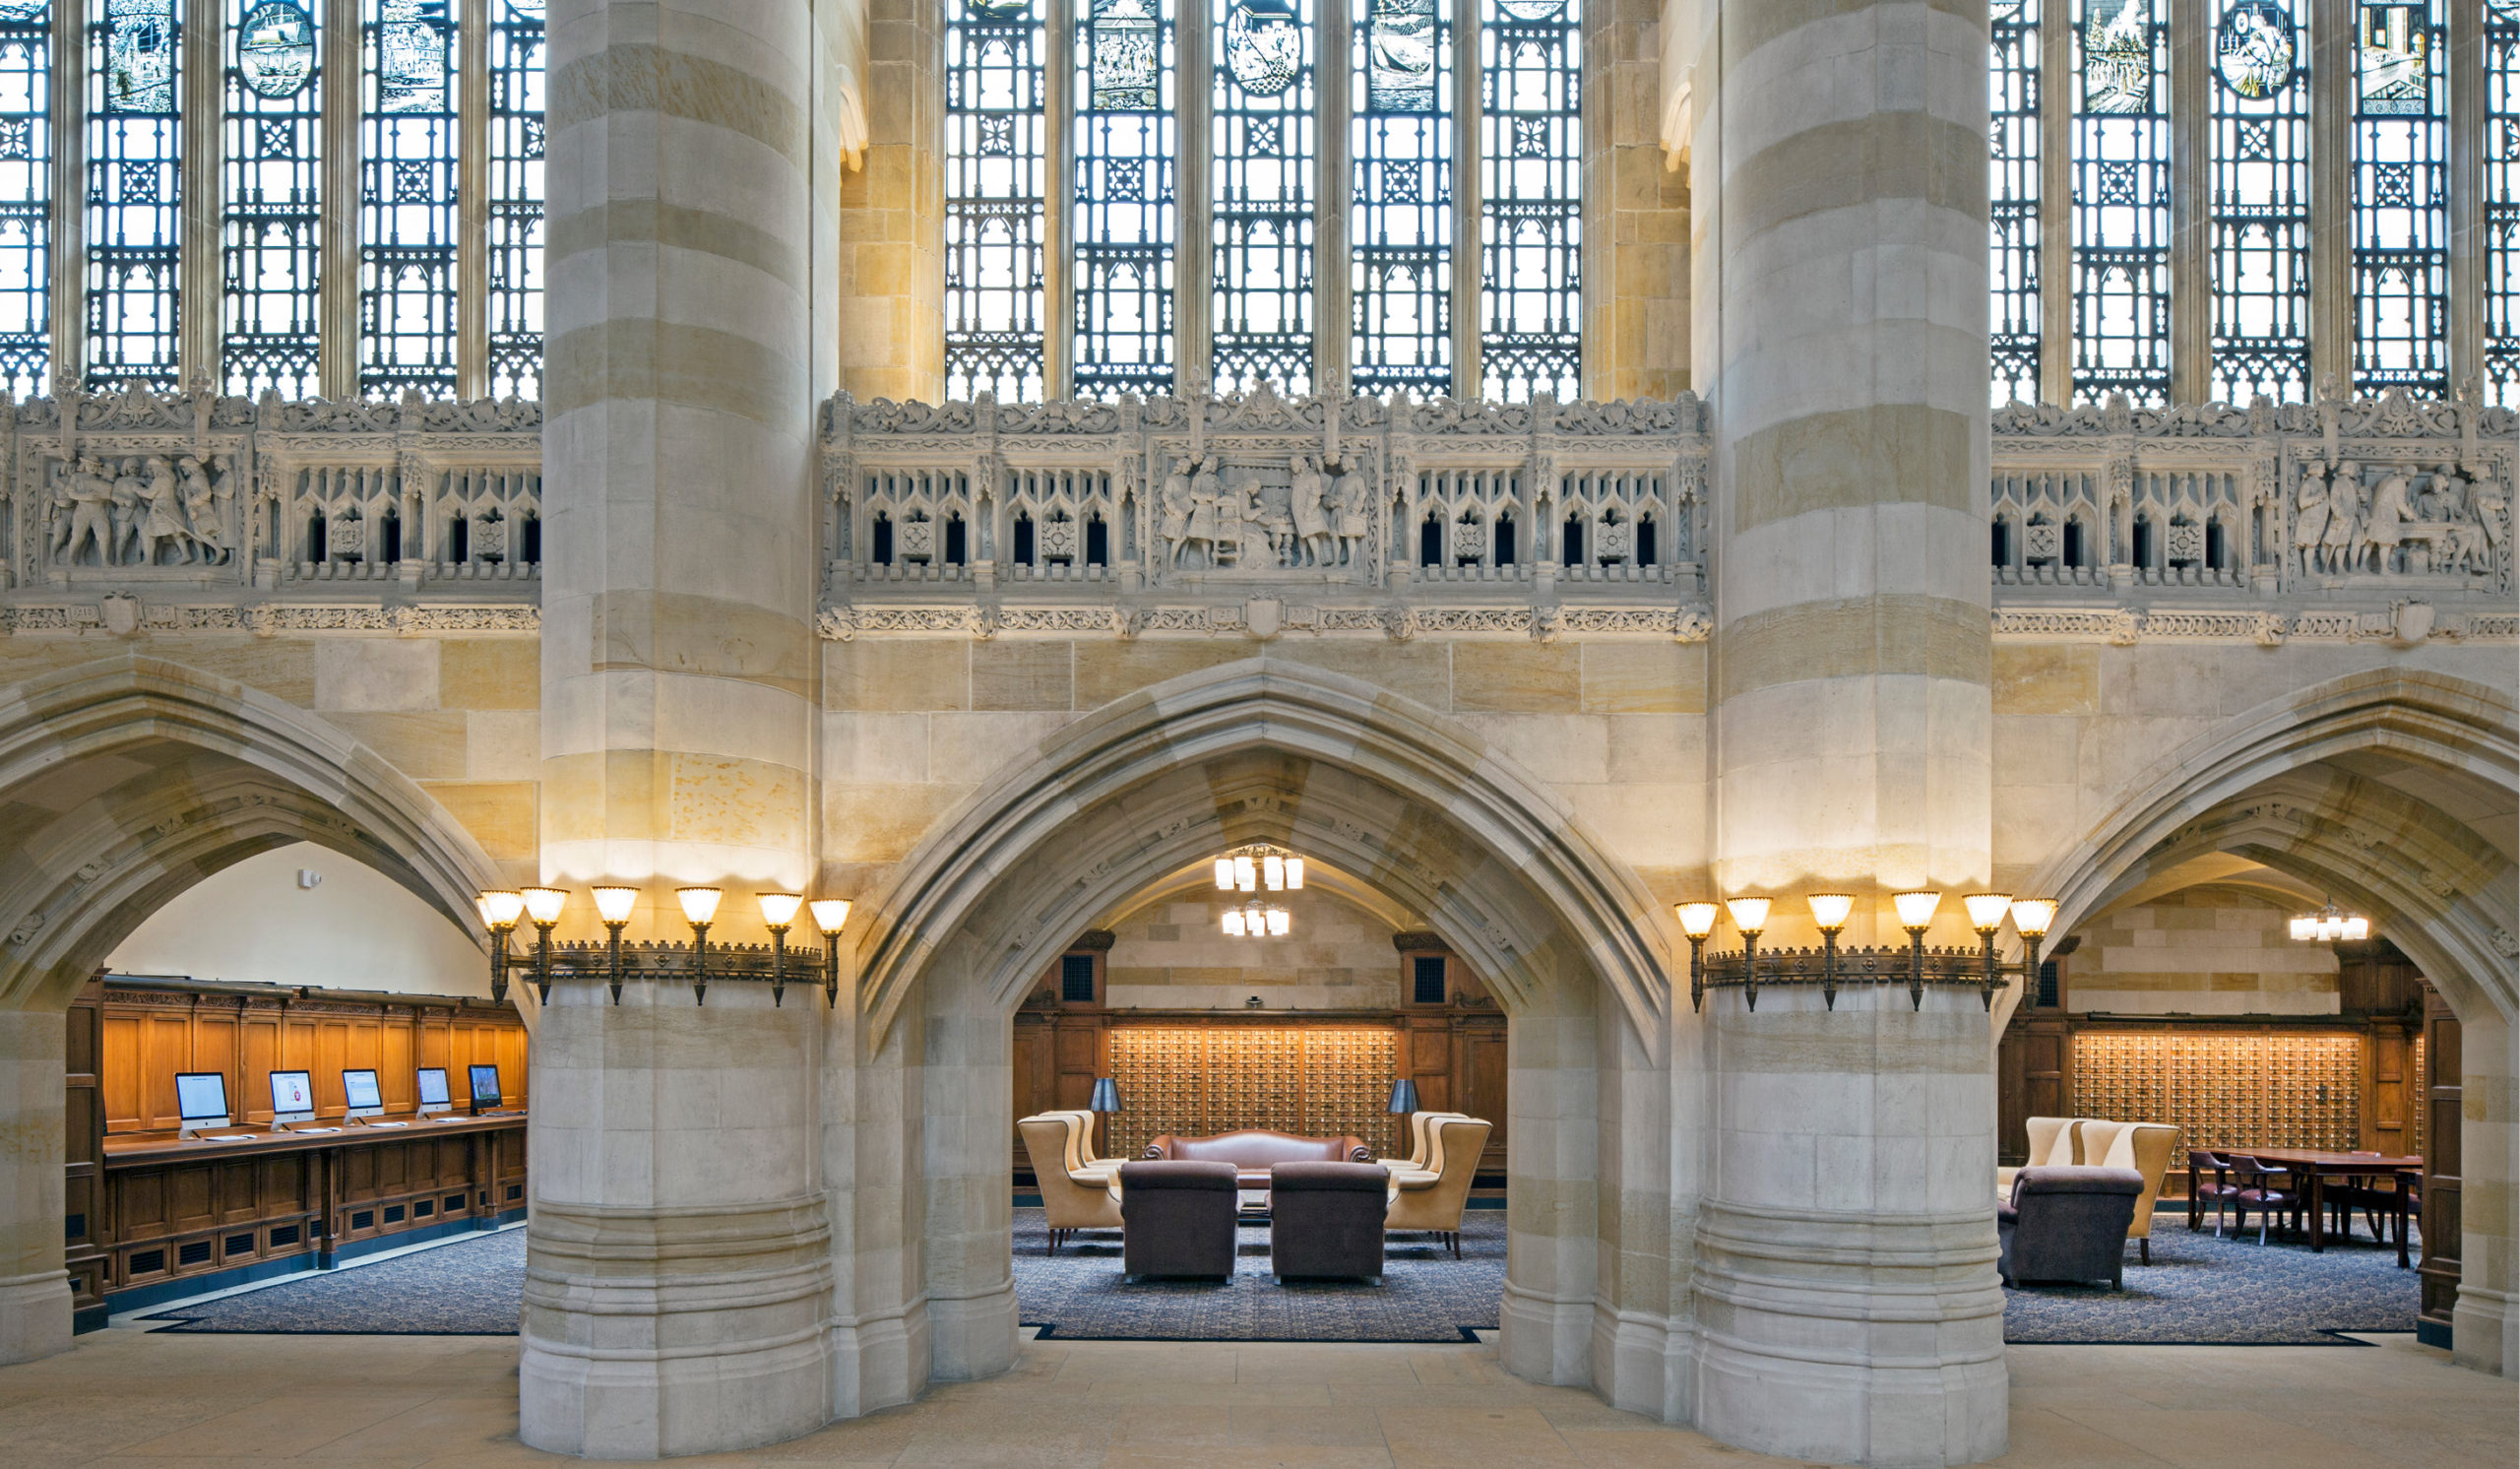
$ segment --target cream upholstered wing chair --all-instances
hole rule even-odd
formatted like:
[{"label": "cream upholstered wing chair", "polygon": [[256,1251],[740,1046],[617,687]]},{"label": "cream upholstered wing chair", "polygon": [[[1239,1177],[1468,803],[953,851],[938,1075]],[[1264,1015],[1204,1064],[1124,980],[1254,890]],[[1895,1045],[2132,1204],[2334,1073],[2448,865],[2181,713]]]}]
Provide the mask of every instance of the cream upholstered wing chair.
[{"label": "cream upholstered wing chair", "polygon": [[2149,1265],[2149,1243],[2154,1209],[2176,1146],[2177,1128],[2168,1123],[2087,1120],[2081,1126],[2082,1163],[2088,1166],[2136,1170],[2144,1179],[2144,1190],[2138,1199],[2127,1237],[2138,1242],[2141,1261]]},{"label": "cream upholstered wing chair", "polygon": [[1459,1115],[1445,1115],[1429,1122],[1429,1170],[1394,1172],[1385,1221],[1385,1231],[1429,1231],[1444,1236],[1455,1257],[1460,1258],[1459,1229],[1467,1197],[1491,1125],[1489,1121]]},{"label": "cream upholstered wing chair", "polygon": [[1120,1229],[1124,1226],[1116,1182],[1091,1173],[1072,1173],[1067,1165],[1075,1155],[1078,1122],[1075,1113],[1045,1113],[1020,1119],[1018,1123],[1040,1188],[1049,1230],[1049,1249],[1053,1254],[1066,1236],[1080,1229]]},{"label": "cream upholstered wing chair", "polygon": [[1430,1176],[1420,1183],[1431,1182],[1433,1171],[1430,1163],[1431,1125],[1442,1118],[1462,1117],[1466,1115],[1447,1112],[1422,1111],[1412,1115],[1410,1122],[1411,1153],[1405,1158],[1379,1158],[1376,1162],[1393,1171],[1394,1175],[1423,1173]]},{"label": "cream upholstered wing chair", "polygon": [[[2025,1168],[2068,1165],[2078,1162],[2075,1135],[2081,1119],[2039,1117],[2026,1118],[2028,1153]],[[2020,1170],[2012,1167],[1998,1166],[1996,1193],[1998,1204],[2010,1204],[2014,1181]]]},{"label": "cream upholstered wing chair", "polygon": [[1103,1158],[1097,1155],[1093,1142],[1096,1114],[1089,1110],[1075,1109],[1045,1113],[1040,1116],[1065,1117],[1074,1118],[1077,1124],[1070,1136],[1068,1155],[1068,1170],[1072,1175],[1097,1177],[1105,1183],[1115,1182],[1124,1160],[1117,1158]]}]

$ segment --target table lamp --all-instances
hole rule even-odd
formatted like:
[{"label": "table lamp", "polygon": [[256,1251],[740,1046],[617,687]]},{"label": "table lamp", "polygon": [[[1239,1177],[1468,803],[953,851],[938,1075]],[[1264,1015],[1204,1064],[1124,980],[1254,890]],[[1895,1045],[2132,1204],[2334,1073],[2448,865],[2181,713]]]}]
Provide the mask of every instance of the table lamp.
[{"label": "table lamp", "polygon": [[[1087,1110],[1096,1114],[1113,1114],[1124,1110],[1114,1077],[1102,1076],[1095,1080]],[[1104,1128],[1104,1146],[1110,1144],[1109,1127],[1106,1121]]]}]

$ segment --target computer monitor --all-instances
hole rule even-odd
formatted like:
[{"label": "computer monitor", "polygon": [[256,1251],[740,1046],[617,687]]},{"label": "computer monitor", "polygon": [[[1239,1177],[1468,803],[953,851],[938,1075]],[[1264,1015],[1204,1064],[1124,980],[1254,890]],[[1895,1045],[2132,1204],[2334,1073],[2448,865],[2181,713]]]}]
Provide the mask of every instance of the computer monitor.
[{"label": "computer monitor", "polygon": [[417,1114],[426,1115],[451,1111],[451,1100],[446,1068],[440,1067],[423,1067],[416,1070]]},{"label": "computer monitor", "polygon": [[311,1072],[304,1070],[276,1070],[269,1073],[274,1112],[273,1122],[275,1126],[289,1122],[315,1120],[316,1113],[311,1084]]},{"label": "computer monitor", "polygon": [[469,1067],[469,1079],[473,1113],[477,1115],[483,1108],[497,1108],[502,1101],[498,1070],[495,1064],[475,1064]]},{"label": "computer monitor", "polygon": [[385,1111],[377,1072],[373,1069],[345,1069],[342,1074],[346,1103],[345,1119],[357,1119],[380,1115]]},{"label": "computer monitor", "polygon": [[230,1121],[224,1084],[224,1074],[220,1072],[176,1073],[175,1086],[182,1132],[191,1133],[200,1128],[228,1126]]}]

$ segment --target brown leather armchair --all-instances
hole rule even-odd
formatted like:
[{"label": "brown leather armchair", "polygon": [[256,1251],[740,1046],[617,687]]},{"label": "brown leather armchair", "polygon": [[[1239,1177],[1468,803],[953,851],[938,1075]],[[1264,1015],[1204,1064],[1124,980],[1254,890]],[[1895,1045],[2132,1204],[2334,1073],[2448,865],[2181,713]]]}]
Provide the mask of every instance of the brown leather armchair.
[{"label": "brown leather armchair", "polygon": [[1379,1283],[1382,1270],[1388,1171],[1376,1164],[1343,1163],[1285,1163],[1271,1168],[1271,1240],[1272,1269],[1279,1278],[1362,1277]]},{"label": "brown leather armchair", "polygon": [[1067,1165],[1075,1150],[1076,1114],[1050,1113],[1021,1118],[1018,1123],[1040,1188],[1049,1230],[1049,1252],[1054,1253],[1065,1237],[1080,1229],[1121,1229],[1124,1223],[1119,1200],[1110,1180],[1093,1175],[1071,1173]]},{"label": "brown leather armchair", "polygon": [[1397,1175],[1391,1186],[1384,1227],[1386,1231],[1427,1231],[1439,1234],[1458,1259],[1461,1255],[1459,1237],[1462,1211],[1492,1124],[1485,1120],[1452,1114],[1430,1122],[1430,1169],[1422,1175]]},{"label": "brown leather armchair", "polygon": [[1124,1164],[1120,1178],[1120,1206],[1123,1217],[1124,1272],[1129,1279],[1181,1276],[1229,1278],[1234,1268],[1238,1207],[1236,1170],[1226,1162],[1143,1161]]}]

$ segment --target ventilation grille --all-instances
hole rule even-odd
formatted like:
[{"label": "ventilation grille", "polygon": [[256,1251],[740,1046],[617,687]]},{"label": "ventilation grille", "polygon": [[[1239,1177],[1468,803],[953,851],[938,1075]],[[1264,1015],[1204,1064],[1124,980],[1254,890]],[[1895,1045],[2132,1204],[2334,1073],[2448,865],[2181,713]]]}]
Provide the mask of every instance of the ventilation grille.
[{"label": "ventilation grille", "polygon": [[431,1217],[435,1214],[436,1204],[434,1200],[419,1200],[412,1204],[411,1213],[414,1218],[424,1218]]},{"label": "ventilation grille", "polygon": [[2057,964],[2053,961],[2043,961],[2041,965],[2037,996],[2035,1002],[2037,1008],[2051,1009],[2057,1007],[2059,1000]]},{"label": "ventilation grille", "polygon": [[177,1258],[179,1266],[189,1266],[209,1263],[213,1256],[213,1241],[204,1240],[181,1244],[178,1247]]},{"label": "ventilation grille", "polygon": [[400,1204],[387,1206],[384,1210],[384,1221],[388,1224],[394,1224],[404,1222],[406,1218],[406,1208]]},{"label": "ventilation grille", "polygon": [[1414,1003],[1439,1005],[1446,1002],[1445,960],[1439,956],[1419,956],[1413,960],[1413,988],[1412,998]]},{"label": "ventilation grille", "polygon": [[375,1212],[371,1209],[354,1211],[350,1217],[350,1228],[354,1231],[372,1229],[375,1223]]},{"label": "ventilation grille", "polygon": [[508,1201],[520,1200],[523,1196],[523,1185],[512,1183],[506,1185],[505,1196]]},{"label": "ventilation grille", "polygon": [[447,1194],[442,1201],[444,1209],[450,1212],[460,1212],[464,1207],[464,1194],[460,1192]]},{"label": "ventilation grille", "polygon": [[65,1239],[70,1242],[76,1242],[84,1238],[88,1233],[86,1215],[82,1212],[68,1214],[65,1219]]},{"label": "ventilation grille", "polygon": [[129,1256],[128,1271],[134,1276],[163,1272],[165,1268],[165,1255],[162,1247],[136,1252]]},{"label": "ventilation grille", "polygon": [[1095,961],[1091,954],[1064,955],[1061,961],[1060,999],[1068,1003],[1091,1003],[1096,999],[1094,978]]},{"label": "ventilation grille", "polygon": [[249,1233],[227,1236],[224,1241],[224,1254],[228,1256],[252,1253],[254,1246],[254,1237]]},{"label": "ventilation grille", "polygon": [[300,1241],[300,1227],[293,1224],[272,1227],[268,1237],[270,1245],[275,1248],[297,1245]]}]

